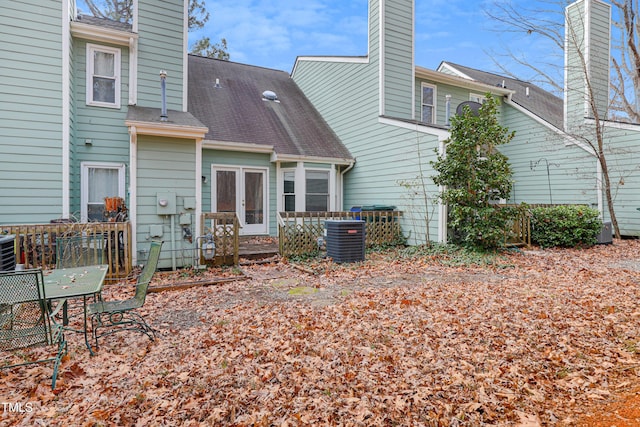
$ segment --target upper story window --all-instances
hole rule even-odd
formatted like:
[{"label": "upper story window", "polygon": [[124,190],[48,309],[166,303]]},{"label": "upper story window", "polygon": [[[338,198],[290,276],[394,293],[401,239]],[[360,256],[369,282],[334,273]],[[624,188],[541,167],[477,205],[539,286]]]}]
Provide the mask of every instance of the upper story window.
[{"label": "upper story window", "polygon": [[422,122],[430,124],[435,124],[436,100],[436,86],[424,83],[422,85],[421,103],[422,107]]},{"label": "upper story window", "polygon": [[121,53],[120,49],[110,47],[91,44],[87,44],[87,75],[86,79],[87,83],[86,100],[87,105],[101,106],[115,108],[120,108],[120,75]]},{"label": "upper story window", "polygon": [[483,95],[473,93],[470,93],[469,100],[481,104],[485,103],[486,97]]}]

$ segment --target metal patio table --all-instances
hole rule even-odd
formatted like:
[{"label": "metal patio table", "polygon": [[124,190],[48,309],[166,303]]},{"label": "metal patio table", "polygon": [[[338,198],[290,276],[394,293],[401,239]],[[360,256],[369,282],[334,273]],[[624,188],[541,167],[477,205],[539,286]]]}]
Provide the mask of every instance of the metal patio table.
[{"label": "metal patio table", "polygon": [[[91,297],[100,294],[105,280],[108,269],[108,265],[95,265],[89,266],[66,268],[52,270],[44,272],[44,285],[46,298],[49,300],[66,300],[78,298],[83,298],[83,331],[86,345],[92,355],[94,354],[88,339],[87,308],[87,297]],[[67,321],[65,311],[65,322]]]}]

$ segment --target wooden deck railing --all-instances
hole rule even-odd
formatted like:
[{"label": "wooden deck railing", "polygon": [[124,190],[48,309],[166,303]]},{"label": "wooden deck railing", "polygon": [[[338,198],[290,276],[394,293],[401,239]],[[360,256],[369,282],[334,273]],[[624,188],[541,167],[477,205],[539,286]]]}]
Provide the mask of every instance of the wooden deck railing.
[{"label": "wooden deck railing", "polygon": [[35,268],[52,269],[56,267],[57,261],[57,239],[81,236],[93,238],[99,237],[103,243],[102,254],[102,262],[110,266],[106,277],[110,280],[125,277],[132,272],[131,241],[131,222],[106,222],[72,223],[59,222],[61,223],[18,225],[0,225],[0,234],[15,235],[15,247],[16,263],[23,264],[28,268]]},{"label": "wooden deck railing", "polygon": [[237,265],[239,260],[239,220],[236,213],[203,213],[201,217],[201,225],[200,236],[203,236],[198,243],[198,249],[202,248],[202,243],[206,243],[207,236],[211,237],[215,244],[215,257],[211,260],[206,260],[204,256],[203,251],[199,251],[200,261],[201,264],[212,263],[216,265]]},{"label": "wooden deck railing", "polygon": [[294,256],[310,254],[318,251],[318,239],[324,236],[324,224],[326,220],[365,220],[365,243],[366,247],[388,245],[394,245],[403,240],[400,219],[402,212],[398,211],[373,211],[351,212],[341,211],[339,212],[278,212],[278,223],[279,251],[282,256]]}]

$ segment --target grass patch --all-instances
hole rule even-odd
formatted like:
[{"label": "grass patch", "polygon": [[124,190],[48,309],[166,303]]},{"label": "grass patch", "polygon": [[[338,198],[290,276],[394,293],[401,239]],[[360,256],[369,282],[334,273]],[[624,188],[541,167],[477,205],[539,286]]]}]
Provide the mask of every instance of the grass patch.
[{"label": "grass patch", "polygon": [[287,294],[294,296],[298,296],[311,295],[317,293],[319,290],[316,288],[309,287],[303,286],[299,286],[301,287],[296,287],[289,290]]}]

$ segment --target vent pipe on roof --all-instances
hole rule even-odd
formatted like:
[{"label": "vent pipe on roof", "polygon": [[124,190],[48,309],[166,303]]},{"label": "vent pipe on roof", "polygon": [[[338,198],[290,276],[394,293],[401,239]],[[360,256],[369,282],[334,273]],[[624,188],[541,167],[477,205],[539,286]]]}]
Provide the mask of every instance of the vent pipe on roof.
[{"label": "vent pipe on roof", "polygon": [[530,91],[529,87],[526,87],[525,89],[525,93],[526,97],[529,97],[530,94],[529,89]]},{"label": "vent pipe on roof", "polygon": [[221,87],[220,83],[219,78],[216,78],[215,82],[215,86],[213,87],[217,88],[221,88]]},{"label": "vent pipe on roof", "polygon": [[160,72],[161,86],[161,96],[162,100],[161,115],[160,120],[162,121],[166,121],[168,120],[166,103],[166,80],[167,74],[165,70],[161,70]]}]

